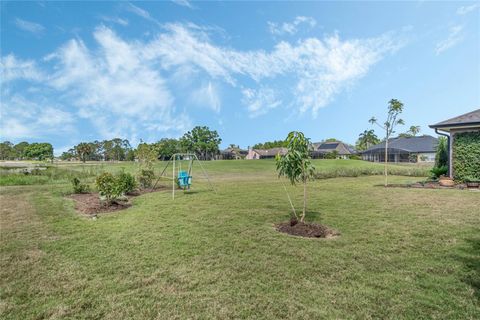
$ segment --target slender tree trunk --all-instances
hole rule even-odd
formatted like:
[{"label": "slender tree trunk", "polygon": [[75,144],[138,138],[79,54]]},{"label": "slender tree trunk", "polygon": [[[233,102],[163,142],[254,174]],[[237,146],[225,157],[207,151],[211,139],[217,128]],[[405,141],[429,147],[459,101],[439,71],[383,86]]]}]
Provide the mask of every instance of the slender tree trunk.
[{"label": "slender tree trunk", "polygon": [[388,172],[387,168],[388,158],[388,137],[387,135],[385,146],[385,152],[384,173],[385,179],[384,186],[387,187],[388,183]]},{"label": "slender tree trunk", "polygon": [[304,186],[303,209],[301,220],[301,222],[304,222],[305,217],[306,213],[307,195],[307,185],[306,180],[305,178],[303,182]]}]

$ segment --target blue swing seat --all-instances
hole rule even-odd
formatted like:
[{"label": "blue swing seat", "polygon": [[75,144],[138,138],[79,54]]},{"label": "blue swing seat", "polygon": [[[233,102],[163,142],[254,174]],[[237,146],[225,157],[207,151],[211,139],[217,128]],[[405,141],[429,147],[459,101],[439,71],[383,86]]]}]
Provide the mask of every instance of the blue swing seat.
[{"label": "blue swing seat", "polygon": [[177,178],[179,187],[184,189],[187,188],[189,189],[191,185],[192,178],[193,177],[189,175],[187,171],[182,171],[179,171],[178,176]]}]

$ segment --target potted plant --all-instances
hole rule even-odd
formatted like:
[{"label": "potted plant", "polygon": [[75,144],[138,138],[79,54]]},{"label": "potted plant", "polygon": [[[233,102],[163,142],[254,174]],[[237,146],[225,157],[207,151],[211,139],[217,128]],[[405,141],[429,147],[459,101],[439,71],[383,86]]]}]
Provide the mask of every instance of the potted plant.
[{"label": "potted plant", "polygon": [[439,179],[439,182],[440,186],[449,187],[453,187],[455,184],[453,179],[444,175],[441,175]]},{"label": "potted plant", "polygon": [[480,179],[470,176],[464,178],[466,184],[468,188],[479,188],[480,184]]}]

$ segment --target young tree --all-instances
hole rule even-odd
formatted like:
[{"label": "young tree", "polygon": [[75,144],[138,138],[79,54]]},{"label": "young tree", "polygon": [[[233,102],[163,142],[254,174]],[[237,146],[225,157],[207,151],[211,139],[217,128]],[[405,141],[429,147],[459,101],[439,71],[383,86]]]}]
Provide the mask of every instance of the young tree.
[{"label": "young tree", "polygon": [[[300,181],[303,185],[303,206],[302,215],[300,221],[304,222],[306,212],[307,198],[307,188],[306,188],[308,179],[312,178],[315,169],[310,160],[310,152],[309,148],[310,144],[310,140],[304,136],[303,132],[291,131],[286,138],[288,153],[284,156],[276,155],[276,166],[279,177],[283,176],[289,179],[290,183],[294,185]],[[296,213],[292,203],[292,208],[296,218]]]},{"label": "young tree", "polygon": [[394,130],[397,125],[403,125],[404,121],[398,117],[402,113],[403,109],[403,103],[396,99],[390,99],[388,107],[387,117],[386,121],[381,125],[374,116],[368,121],[372,124],[376,124],[385,131],[385,153],[384,172],[385,180],[384,184],[386,188],[388,184],[388,148],[389,140],[392,134],[396,132]]}]

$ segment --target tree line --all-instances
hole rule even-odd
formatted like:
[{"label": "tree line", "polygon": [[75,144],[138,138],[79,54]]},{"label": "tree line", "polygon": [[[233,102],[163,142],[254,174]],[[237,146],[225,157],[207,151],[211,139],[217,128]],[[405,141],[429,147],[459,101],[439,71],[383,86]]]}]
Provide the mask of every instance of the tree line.
[{"label": "tree line", "polygon": [[9,141],[5,141],[0,144],[0,160],[46,160],[53,159],[53,146],[49,143],[29,143],[25,141],[15,144]]},{"label": "tree line", "polygon": [[187,132],[179,139],[171,138],[164,138],[154,143],[141,142],[134,150],[128,140],[117,138],[110,140],[87,142],[80,143],[61,155],[61,159],[66,160],[76,159],[82,161],[132,161],[139,158],[143,158],[147,154],[152,155],[158,159],[165,160],[170,159],[173,154],[182,152],[185,153],[195,153],[200,160],[209,160],[215,158],[219,153],[219,146],[222,140],[216,130],[211,130],[205,126],[197,126],[191,130]]}]

